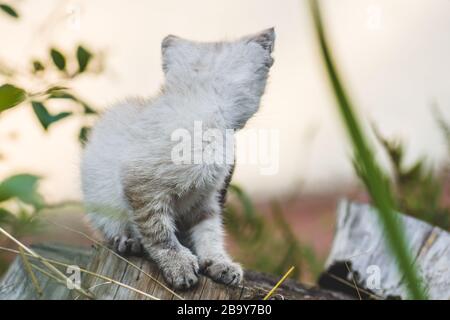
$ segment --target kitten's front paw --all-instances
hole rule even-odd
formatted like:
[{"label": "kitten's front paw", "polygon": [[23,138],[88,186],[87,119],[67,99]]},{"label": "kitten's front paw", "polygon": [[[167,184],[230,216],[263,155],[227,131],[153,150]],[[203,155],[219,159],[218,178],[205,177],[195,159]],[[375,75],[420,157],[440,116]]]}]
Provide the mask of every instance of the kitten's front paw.
[{"label": "kitten's front paw", "polygon": [[240,265],[231,261],[227,259],[205,259],[201,261],[201,269],[203,273],[213,279],[214,281],[228,285],[234,286],[239,285],[242,280],[243,276],[243,271]]},{"label": "kitten's front paw", "polygon": [[167,257],[167,263],[164,263],[161,267],[163,275],[167,282],[173,286],[176,289],[186,290],[194,286],[198,282],[198,278],[199,266],[197,257],[192,254],[189,250],[182,250],[178,251],[175,251],[175,253],[169,257]]}]

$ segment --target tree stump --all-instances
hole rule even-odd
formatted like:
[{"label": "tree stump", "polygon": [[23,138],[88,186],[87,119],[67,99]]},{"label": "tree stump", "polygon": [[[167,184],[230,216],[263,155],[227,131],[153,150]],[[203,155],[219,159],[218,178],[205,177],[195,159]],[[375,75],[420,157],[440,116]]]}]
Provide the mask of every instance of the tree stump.
[{"label": "tree stump", "polygon": [[[395,263],[385,246],[384,235],[379,225],[376,211],[371,206],[343,201],[338,206],[336,234],[331,251],[325,266],[325,270],[319,278],[318,287],[308,287],[288,278],[275,292],[271,299],[325,300],[330,299],[385,299],[392,298],[403,299],[407,298],[402,275],[398,273]],[[64,263],[58,267],[66,276],[71,276],[74,268],[86,269],[89,273],[81,273],[81,287],[90,291],[96,299],[150,299],[154,297],[160,299],[202,299],[206,300],[219,299],[242,299],[259,300],[266,296],[280,278],[278,277],[247,270],[242,286],[232,288],[218,284],[207,278],[202,276],[197,286],[192,290],[183,292],[172,292],[161,285],[164,281],[157,267],[147,259],[134,257],[130,258],[128,263],[103,247],[77,248],[61,245],[44,244],[32,247],[42,257]],[[450,233],[411,217],[400,215],[406,230],[406,234],[410,250],[415,258],[415,262],[425,282],[429,297],[433,299],[450,299]],[[12,264],[0,283],[0,299],[85,299],[78,292],[68,287],[66,283],[57,282],[42,271],[34,270],[41,296],[33,283],[20,255]],[[30,262],[44,270],[44,266],[34,258],[28,258]],[[66,265],[73,266],[70,272]],[[104,277],[115,280],[112,283]],[[102,279],[92,274],[102,275]]]},{"label": "tree stump", "polygon": [[[238,287],[230,287],[216,283],[206,277],[201,276],[199,283],[193,290],[172,293],[159,284],[155,279],[166,285],[157,267],[147,259],[135,257],[127,258],[131,263],[138,267],[141,271],[104,248],[96,246],[89,248],[76,248],[67,246],[46,244],[33,246],[34,250],[43,257],[79,267],[115,280],[133,288],[160,299],[170,300],[174,299],[229,300],[262,300],[279,279],[273,276],[252,271],[247,271],[242,285]],[[5,299],[86,299],[74,290],[70,290],[66,285],[59,283],[38,271],[34,271],[43,293],[39,296],[19,256],[13,263],[0,283],[0,300]],[[128,300],[133,299],[151,299],[150,297],[89,274],[81,273],[81,287],[88,290],[98,299]],[[277,290],[271,299],[319,300],[342,299],[350,299],[346,295],[317,288],[311,288],[291,280],[286,280]],[[66,267],[58,268],[69,277],[72,273]],[[45,269],[43,265],[31,257],[29,260]]]},{"label": "tree stump", "polygon": [[[358,298],[407,299],[406,288],[402,274],[398,273],[395,262],[386,246],[384,232],[380,226],[377,214],[374,208],[368,205],[344,201],[340,203],[338,207],[336,232],[331,251],[325,265],[325,270],[319,280],[319,286],[353,295]],[[422,278],[430,299],[450,299],[450,234],[446,231],[409,216],[399,214],[404,227],[410,252]]]}]

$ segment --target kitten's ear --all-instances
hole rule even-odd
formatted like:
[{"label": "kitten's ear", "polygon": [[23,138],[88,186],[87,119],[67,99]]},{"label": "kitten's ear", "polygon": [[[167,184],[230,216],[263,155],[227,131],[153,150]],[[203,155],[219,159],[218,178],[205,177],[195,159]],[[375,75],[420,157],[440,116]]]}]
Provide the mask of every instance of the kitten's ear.
[{"label": "kitten's ear", "polygon": [[268,29],[267,29],[260,32],[254,35],[247,37],[247,41],[249,42],[253,42],[257,43],[262,46],[266,51],[267,49],[270,53],[273,51],[274,47],[275,35],[275,31],[273,27]]},{"label": "kitten's ear", "polygon": [[172,46],[176,41],[180,39],[180,38],[174,35],[168,35],[162,40],[161,47],[162,52],[163,52],[168,48]]},{"label": "kitten's ear", "polygon": [[162,61],[162,66],[164,73],[167,73],[170,66],[170,62],[171,60],[170,55],[170,51],[172,50],[168,50],[172,47],[174,47],[175,43],[179,41],[180,39],[179,37],[172,35],[168,35],[163,39],[161,43]]}]

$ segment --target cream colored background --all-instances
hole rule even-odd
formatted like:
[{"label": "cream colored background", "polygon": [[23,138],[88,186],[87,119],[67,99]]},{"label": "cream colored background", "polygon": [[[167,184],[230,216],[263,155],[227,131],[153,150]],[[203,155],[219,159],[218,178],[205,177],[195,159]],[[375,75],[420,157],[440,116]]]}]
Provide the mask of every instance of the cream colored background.
[{"label": "cream colored background", "polygon": [[[290,191],[338,191],[353,181],[348,148],[320,63],[305,2],[293,0],[202,0],[127,1],[111,0],[67,1],[57,0],[13,1],[23,16],[17,23],[3,15],[0,20],[0,59],[23,69],[30,58],[44,56],[48,47],[54,45],[69,50],[80,42],[106,53],[107,72],[98,77],[86,77],[73,84],[77,92],[95,105],[103,107],[127,95],[150,95],[158,89],[162,81],[160,61],[160,40],[169,33],[197,40],[230,39],[275,25],[277,36],[274,67],[260,113],[250,123],[251,128],[280,129],[280,171],[274,176],[262,176],[256,166],[239,166],[235,179],[253,194],[268,197]],[[339,65],[364,119],[376,122],[382,132],[404,138],[408,143],[409,159],[425,154],[436,163],[443,163],[445,146],[431,114],[430,106],[434,100],[450,120],[450,0],[323,0],[326,24]],[[75,139],[79,122],[68,120],[51,127],[50,134],[44,134],[27,107],[2,114],[0,125],[0,150],[5,158],[0,164],[0,176],[23,171],[31,171],[46,177],[42,186],[49,201],[79,198],[78,162],[80,149]],[[5,139],[15,132],[19,135],[15,140]],[[373,10],[382,14],[374,17]]]}]

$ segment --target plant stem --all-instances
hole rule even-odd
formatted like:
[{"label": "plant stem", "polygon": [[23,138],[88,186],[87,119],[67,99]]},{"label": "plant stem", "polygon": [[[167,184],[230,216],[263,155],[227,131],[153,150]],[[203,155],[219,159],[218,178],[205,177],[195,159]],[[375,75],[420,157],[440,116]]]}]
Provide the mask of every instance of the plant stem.
[{"label": "plant stem", "polygon": [[[49,269],[61,278],[67,281],[68,279],[64,274],[45,259],[26,246],[7,232],[7,231],[0,227],[0,233],[4,234],[7,237],[15,243],[27,253],[31,256],[37,259]],[[76,290],[80,293],[91,299],[95,298],[91,293],[81,288],[79,289],[74,289]]]},{"label": "plant stem", "polygon": [[360,167],[367,178],[365,182],[368,190],[377,209],[379,220],[386,233],[386,242],[391,252],[397,263],[399,270],[404,276],[409,296],[414,299],[426,299],[426,295],[423,289],[421,280],[418,275],[408,248],[401,221],[398,215],[393,209],[394,207],[390,187],[380,169],[374,161],[374,157],[358,120],[354,113],[354,109],[338,75],[324,32],[321,15],[318,4],[316,0],[309,0],[310,7],[319,43],[322,56],[329,79],[336,99],[340,114],[343,119],[348,134],[352,143],[355,160]]}]

